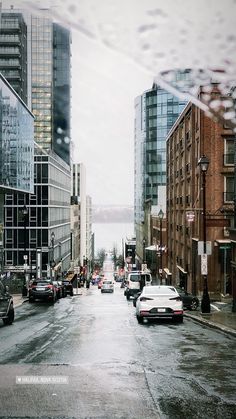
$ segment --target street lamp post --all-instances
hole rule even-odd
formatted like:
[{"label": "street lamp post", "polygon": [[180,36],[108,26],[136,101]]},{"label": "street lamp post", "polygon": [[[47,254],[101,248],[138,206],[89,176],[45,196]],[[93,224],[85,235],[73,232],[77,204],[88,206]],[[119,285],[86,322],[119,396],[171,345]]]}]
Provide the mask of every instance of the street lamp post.
[{"label": "street lamp post", "polygon": [[26,251],[27,243],[26,244],[27,240],[26,234],[27,230],[26,230],[28,215],[29,211],[25,204],[23,208],[22,207],[22,212],[24,224],[24,253],[23,257],[24,275],[24,282],[22,292],[22,296],[27,296],[27,291],[28,293],[27,286],[27,274],[28,256]]},{"label": "street lamp post", "polygon": [[54,280],[54,269],[55,265],[54,256],[54,248],[55,234],[53,231],[51,234],[51,246],[52,250],[51,263],[51,267],[52,277]]},{"label": "street lamp post", "polygon": [[143,246],[143,264],[147,263],[146,262],[146,253],[145,249],[146,245],[146,240],[144,237],[142,242]]},{"label": "street lamp post", "polygon": [[158,214],[158,217],[160,221],[160,262],[159,269],[160,283],[162,286],[163,271],[162,254],[162,226],[162,222],[164,215],[164,213],[161,208]]},{"label": "street lamp post", "polygon": [[203,219],[203,247],[204,259],[206,262],[206,264],[203,264],[203,256],[202,259],[201,268],[201,272],[203,276],[203,294],[201,302],[201,309],[202,313],[209,313],[211,312],[210,301],[208,290],[207,268],[206,235],[206,173],[208,169],[209,163],[209,159],[204,155],[199,159],[198,164],[201,170],[202,176],[202,190],[203,198],[202,196],[203,208],[203,213],[202,211]]}]

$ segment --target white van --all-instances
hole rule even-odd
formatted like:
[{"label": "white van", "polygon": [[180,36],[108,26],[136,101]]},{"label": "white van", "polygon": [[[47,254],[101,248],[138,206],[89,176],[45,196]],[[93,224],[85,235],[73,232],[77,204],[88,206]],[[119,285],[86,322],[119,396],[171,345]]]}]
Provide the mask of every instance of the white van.
[{"label": "white van", "polygon": [[126,288],[125,293],[127,300],[129,300],[131,296],[133,297],[137,295],[138,292],[142,291],[143,287],[146,286],[151,285],[152,281],[151,273],[147,272],[136,271],[128,273],[126,284]]}]

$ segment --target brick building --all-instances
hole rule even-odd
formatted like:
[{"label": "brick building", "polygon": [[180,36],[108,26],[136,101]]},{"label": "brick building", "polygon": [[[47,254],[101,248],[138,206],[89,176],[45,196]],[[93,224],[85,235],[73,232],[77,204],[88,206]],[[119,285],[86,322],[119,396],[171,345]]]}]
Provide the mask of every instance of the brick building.
[{"label": "brick building", "polygon": [[178,284],[195,293],[200,293],[203,289],[203,281],[201,273],[201,262],[197,243],[203,241],[202,184],[200,169],[198,163],[200,157],[206,155],[210,161],[206,177],[206,239],[208,243],[207,250],[208,254],[208,286],[211,299],[222,294],[231,293],[231,275],[230,271],[231,247],[228,230],[233,223],[234,175],[234,138],[231,130],[213,121],[201,110],[189,102],[170,131],[167,137],[167,232],[168,254],[168,268],[172,276],[172,284]]}]

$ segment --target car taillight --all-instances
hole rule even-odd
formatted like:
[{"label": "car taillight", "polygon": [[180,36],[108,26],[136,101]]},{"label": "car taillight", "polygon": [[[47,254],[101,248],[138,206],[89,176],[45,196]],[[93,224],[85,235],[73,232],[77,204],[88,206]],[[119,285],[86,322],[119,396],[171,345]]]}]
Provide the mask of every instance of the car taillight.
[{"label": "car taillight", "polygon": [[178,315],[176,314],[183,314],[183,310],[176,310],[175,309],[174,314]]},{"label": "car taillight", "polygon": [[168,299],[170,300],[181,301],[181,297],[179,296],[178,297],[174,297]]},{"label": "car taillight", "polygon": [[142,297],[141,296],[140,301],[144,301],[153,300],[153,298],[146,297]]}]

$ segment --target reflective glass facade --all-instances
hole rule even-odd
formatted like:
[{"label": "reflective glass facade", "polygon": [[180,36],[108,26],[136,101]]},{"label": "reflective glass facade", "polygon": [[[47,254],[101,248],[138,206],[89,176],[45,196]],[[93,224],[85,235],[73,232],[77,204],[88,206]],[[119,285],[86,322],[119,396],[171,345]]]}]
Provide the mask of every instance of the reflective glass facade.
[{"label": "reflective glass facade", "polygon": [[53,78],[53,150],[64,160],[70,165],[70,139],[71,135],[70,128],[70,94],[71,72],[71,58],[70,60],[71,52],[71,38],[70,33],[68,30],[57,24],[53,24],[53,45],[54,67]]},{"label": "reflective glass facade", "polygon": [[[152,199],[152,205],[158,205],[158,186],[166,185],[166,137],[168,132],[187,103],[174,96],[155,84],[152,88],[136,99],[135,104],[135,171],[134,175],[135,183],[134,187],[135,193],[134,201],[135,213],[135,222],[138,223],[144,221],[144,202],[148,199]],[[183,78],[187,74],[183,72]]]},{"label": "reflective glass facade", "polygon": [[52,52],[53,32],[52,24],[50,18],[31,16],[31,71],[32,111],[35,116],[35,141],[45,149],[52,149],[52,114],[53,110],[52,105],[52,98],[53,92],[52,88],[53,68],[53,56]]},{"label": "reflective glass facade", "polygon": [[71,61],[71,40],[70,31],[57,24],[52,23],[49,11],[45,11],[45,17],[39,16],[31,16],[30,32],[31,42],[31,57],[32,111],[35,116],[35,141],[42,147],[47,150],[52,149],[66,162],[70,165],[70,99],[71,101],[70,92],[71,75],[70,71]]},{"label": "reflective glass facade", "polygon": [[[34,193],[29,196],[22,194],[6,194],[5,203],[5,270],[10,270],[10,266],[14,266],[14,271],[23,272],[24,254],[28,255],[29,272],[35,275],[36,269],[36,249],[42,249],[42,273],[45,277],[47,273],[47,266],[52,259],[51,233],[53,232],[55,236],[53,254],[53,258],[56,264],[61,263],[62,270],[67,270],[70,265],[70,202],[71,182],[70,169],[68,165],[53,152],[48,154],[39,149],[36,149],[34,159]],[[24,205],[28,208],[28,214],[25,221],[22,215],[22,210]]]},{"label": "reflective glass facade", "polygon": [[3,13],[0,12],[0,72],[8,81],[24,102],[27,104],[27,28],[22,13],[5,12]]},{"label": "reflective glass facade", "polygon": [[34,139],[34,120],[33,116],[24,104],[11,88],[4,78],[0,74],[0,187],[6,189],[25,192],[32,193],[34,189],[33,184],[33,161]]}]

